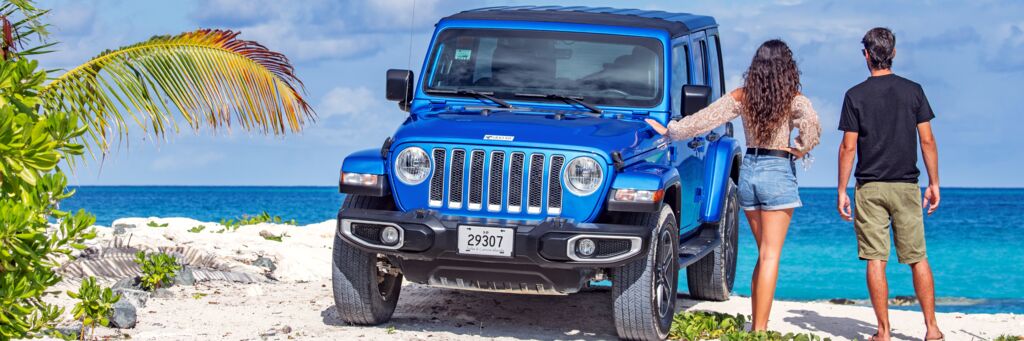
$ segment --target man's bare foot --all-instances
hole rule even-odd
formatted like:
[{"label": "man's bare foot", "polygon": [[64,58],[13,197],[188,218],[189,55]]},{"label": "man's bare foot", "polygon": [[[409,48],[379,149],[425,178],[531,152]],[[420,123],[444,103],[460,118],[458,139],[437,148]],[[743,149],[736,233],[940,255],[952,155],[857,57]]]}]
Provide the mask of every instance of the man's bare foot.
[{"label": "man's bare foot", "polygon": [[944,334],[936,328],[937,329],[927,331],[924,341],[944,341]]},{"label": "man's bare foot", "polygon": [[869,337],[869,341],[889,341],[890,337],[888,333],[883,333],[879,332],[875,334],[870,338]]}]

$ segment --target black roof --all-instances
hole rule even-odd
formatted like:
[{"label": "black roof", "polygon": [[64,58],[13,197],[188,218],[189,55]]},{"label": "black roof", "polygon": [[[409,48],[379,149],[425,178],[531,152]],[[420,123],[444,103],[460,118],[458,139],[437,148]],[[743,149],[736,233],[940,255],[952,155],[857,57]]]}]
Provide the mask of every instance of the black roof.
[{"label": "black roof", "polygon": [[621,9],[606,7],[568,6],[497,6],[464,11],[447,17],[443,19],[499,20],[512,21],[555,22],[647,28],[667,31],[673,37],[683,35],[696,30],[717,26],[714,17],[684,13],[673,13],[653,10]]}]

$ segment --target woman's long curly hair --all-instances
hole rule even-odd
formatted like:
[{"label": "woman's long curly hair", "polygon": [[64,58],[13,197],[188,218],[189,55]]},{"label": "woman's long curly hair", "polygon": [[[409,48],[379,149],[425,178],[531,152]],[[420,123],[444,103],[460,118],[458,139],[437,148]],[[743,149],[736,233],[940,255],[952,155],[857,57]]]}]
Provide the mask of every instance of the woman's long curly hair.
[{"label": "woman's long curly hair", "polygon": [[794,59],[792,52],[784,41],[777,39],[773,39],[765,42],[758,48],[748,69],[744,74],[743,95],[742,106],[750,119],[747,123],[747,128],[753,131],[754,142],[758,144],[768,143],[780,126],[791,117],[791,105],[794,98],[801,90],[800,72]]}]

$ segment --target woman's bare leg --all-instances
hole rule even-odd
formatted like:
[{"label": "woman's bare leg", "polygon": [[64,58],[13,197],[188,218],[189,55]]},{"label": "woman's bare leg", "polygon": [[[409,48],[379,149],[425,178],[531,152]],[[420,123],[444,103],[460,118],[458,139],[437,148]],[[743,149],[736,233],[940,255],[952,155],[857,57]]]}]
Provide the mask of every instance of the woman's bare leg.
[{"label": "woman's bare leg", "polygon": [[[746,216],[751,229],[752,234],[755,240],[755,245],[760,246],[761,236],[761,210],[743,210]],[[751,279],[751,310],[752,312],[756,310],[757,295],[757,282],[759,271],[759,262],[756,262],[753,271]]]},{"label": "woman's bare leg", "polygon": [[761,211],[760,218],[760,237],[758,241],[758,264],[754,282],[756,286],[751,290],[757,294],[753,300],[753,330],[766,330],[775,291],[780,257],[785,238],[793,212],[793,209],[771,211]]}]

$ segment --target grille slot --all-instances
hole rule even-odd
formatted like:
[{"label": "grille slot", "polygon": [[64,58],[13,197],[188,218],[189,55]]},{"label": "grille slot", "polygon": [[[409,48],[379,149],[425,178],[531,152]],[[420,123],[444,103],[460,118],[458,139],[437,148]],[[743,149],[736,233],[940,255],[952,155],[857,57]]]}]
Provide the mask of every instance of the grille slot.
[{"label": "grille slot", "polygon": [[446,161],[446,150],[439,148],[432,149],[433,157],[433,170],[429,185],[429,201],[428,205],[431,207],[439,207],[442,205],[443,195],[444,169]]},{"label": "grille slot", "polygon": [[597,239],[596,244],[596,249],[594,255],[597,257],[611,257],[623,254],[629,251],[631,247],[631,243],[629,240],[619,239]]},{"label": "grille slot", "polygon": [[469,189],[468,208],[471,210],[480,210],[482,205],[483,197],[483,183],[484,161],[485,153],[481,150],[473,150],[471,156],[470,162],[469,185]]},{"label": "grille slot", "polygon": [[548,191],[549,191],[547,209],[549,215],[557,215],[561,214],[562,202],[561,168],[564,162],[564,157],[560,155],[555,155],[551,157],[549,171]]},{"label": "grille slot", "polygon": [[522,197],[524,169],[525,154],[516,152],[511,154],[510,169],[508,185],[508,212],[513,213],[517,213],[521,211],[522,207]]},{"label": "grille slot", "polygon": [[527,209],[527,213],[534,214],[540,213],[543,199],[542,195],[544,164],[544,156],[541,154],[531,154],[528,178]]},{"label": "grille slot", "polygon": [[465,160],[465,151],[460,149],[455,149],[452,153],[452,160],[450,172],[449,187],[449,198],[448,209],[460,209],[462,206],[463,200]]},{"label": "grille slot", "polygon": [[490,168],[489,172],[490,176],[488,190],[488,211],[500,211],[502,202],[502,187],[504,183],[504,174],[505,158],[504,160],[505,153],[502,151],[494,151],[491,153]]}]

